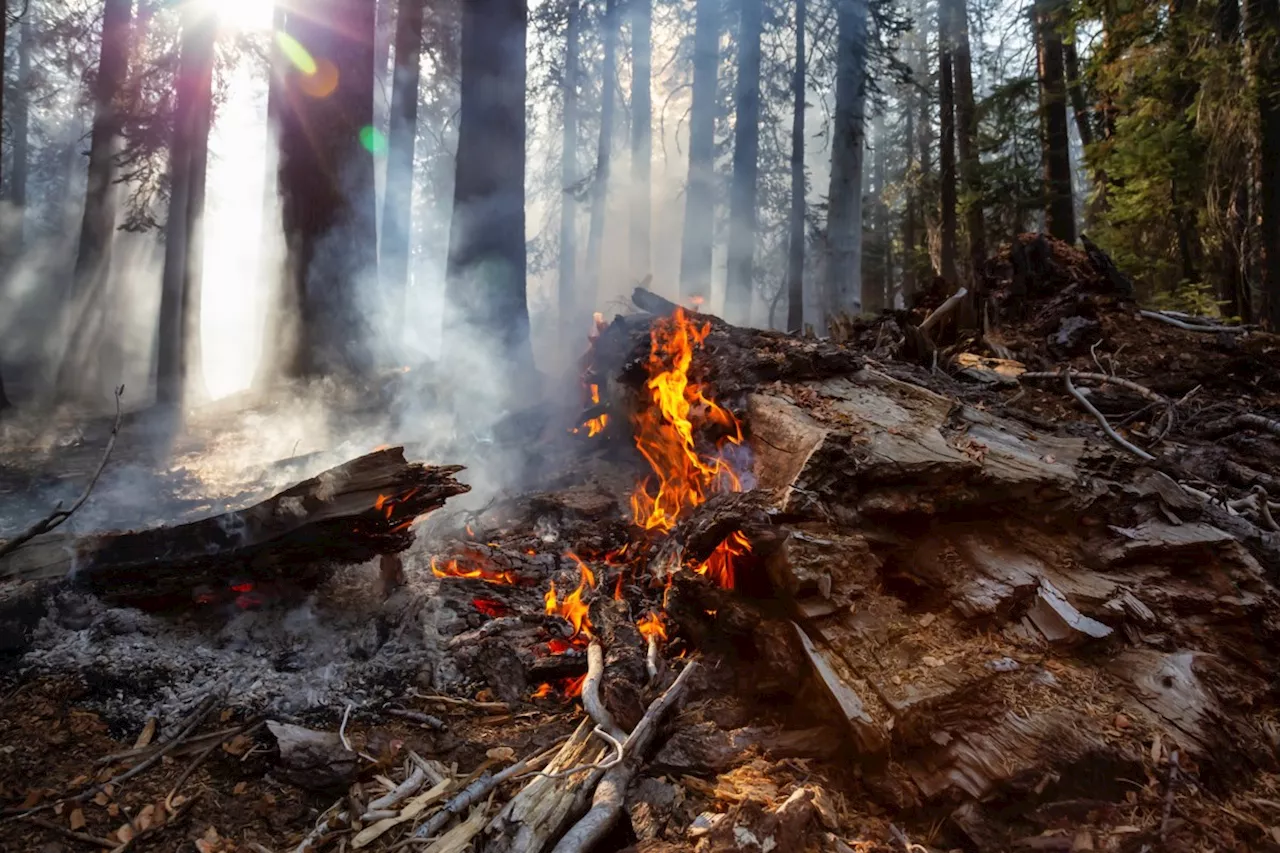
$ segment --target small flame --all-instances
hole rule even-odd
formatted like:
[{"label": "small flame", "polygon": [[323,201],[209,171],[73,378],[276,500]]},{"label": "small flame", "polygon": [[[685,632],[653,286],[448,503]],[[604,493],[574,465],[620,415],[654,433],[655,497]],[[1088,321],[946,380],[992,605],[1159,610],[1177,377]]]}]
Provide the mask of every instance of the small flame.
[{"label": "small flame", "polygon": [[380,494],[375,501],[374,509],[381,511],[387,506],[391,499],[389,496]]},{"label": "small flame", "polygon": [[564,679],[561,683],[563,692],[566,698],[571,698],[581,696],[586,676],[584,673],[583,675],[571,678]]},{"label": "small flame", "polygon": [[556,615],[565,619],[572,625],[574,630],[571,639],[585,639],[592,636],[588,604],[582,600],[587,588],[595,588],[594,573],[570,551],[568,555],[576,561],[580,572],[580,582],[577,588],[561,601],[557,596],[555,585],[553,580],[544,598],[545,612],[550,615]]},{"label": "small flame", "polygon": [[541,683],[531,696],[534,699],[540,699],[549,697],[553,690],[551,684],[547,683]]},{"label": "small flame", "polygon": [[458,559],[454,558],[441,565],[435,556],[431,558],[431,570],[434,576],[440,578],[453,577],[469,579],[477,579],[491,584],[514,585],[520,580],[514,572],[503,569],[495,569],[484,566],[473,566],[465,567],[460,565]]},{"label": "small flame", "polygon": [[[609,414],[602,414],[597,417],[588,420],[582,425],[587,429],[588,437],[593,437],[603,432],[608,422]],[[590,391],[591,403],[597,406],[600,402],[599,386],[596,383],[589,386]],[[571,430],[575,434],[580,432],[582,427]]]},{"label": "small flame", "polygon": [[735,585],[734,559],[752,551],[751,544],[745,535],[740,531],[736,531],[721,542],[707,559],[695,568],[696,573],[707,576],[722,588],[732,589]]},{"label": "small flame", "polygon": [[573,644],[566,640],[558,638],[553,638],[548,643],[548,652],[553,655],[558,655],[563,654],[569,651],[573,648]]},{"label": "small flame", "polygon": [[652,611],[648,613],[637,622],[637,627],[642,636],[646,638],[654,637],[663,641],[667,640],[667,634],[662,616]]},{"label": "small flame", "polygon": [[[694,347],[701,346],[712,329],[709,321],[697,327],[680,308],[670,317],[654,321],[648,367],[652,405],[645,407],[635,416],[634,429],[637,447],[650,465],[657,479],[656,491],[650,494],[651,477],[640,483],[632,494],[631,504],[634,522],[646,530],[671,531],[682,512],[704,503],[712,492],[720,490],[741,491],[740,478],[720,453],[725,443],[740,444],[743,436],[737,418],[706,396],[701,385],[688,380]],[[714,455],[704,456],[697,451],[694,439],[695,424],[691,418],[711,422],[727,430]]]},{"label": "small flame", "polygon": [[613,599],[616,601],[620,601],[624,600],[624,581],[625,569],[624,571],[620,571],[617,577],[613,594]]},{"label": "small flame", "polygon": [[470,524],[469,523],[465,525],[465,532],[467,537],[471,538],[475,538],[475,535]]}]

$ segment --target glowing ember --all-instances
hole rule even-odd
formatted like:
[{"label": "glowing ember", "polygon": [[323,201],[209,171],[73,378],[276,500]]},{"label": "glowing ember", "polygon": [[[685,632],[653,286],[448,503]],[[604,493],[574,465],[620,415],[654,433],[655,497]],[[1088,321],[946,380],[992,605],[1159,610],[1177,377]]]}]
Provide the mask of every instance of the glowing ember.
[{"label": "glowing ember", "polygon": [[637,622],[637,629],[646,639],[653,637],[666,641],[667,635],[662,616],[654,612],[649,612]]},{"label": "glowing ember", "polygon": [[440,565],[436,557],[431,558],[431,570],[434,576],[441,578],[453,577],[469,579],[475,579],[494,584],[512,585],[518,583],[518,576],[510,570],[492,568],[484,565],[462,566],[457,558],[452,559]]},{"label": "glowing ember", "polygon": [[583,600],[583,595],[588,587],[595,587],[594,573],[571,552],[567,555],[571,557],[578,563],[581,578],[578,587],[562,601],[558,599],[553,580],[544,598],[545,612],[550,615],[557,615],[567,620],[573,627],[574,631],[571,639],[586,639],[591,637],[591,625],[589,617],[589,607]]},{"label": "glowing ember", "polygon": [[245,593],[251,591],[254,585],[250,582],[244,582],[242,583],[234,584],[229,588],[238,593]]},{"label": "glowing ember", "polygon": [[[607,425],[608,421],[608,414],[602,414],[597,417],[588,420],[582,425],[587,429],[588,437],[594,437],[603,431]],[[599,387],[596,383],[589,386],[591,401],[592,405],[596,405],[600,403]],[[581,428],[576,428],[571,431],[576,434],[580,432]]]},{"label": "glowing ember", "polygon": [[570,641],[558,638],[553,638],[548,643],[548,652],[553,655],[558,655],[566,653],[572,649],[573,645]]},{"label": "glowing ember", "polygon": [[699,574],[705,575],[725,589],[733,589],[735,584],[734,559],[751,551],[750,542],[741,531],[736,531],[720,543],[708,558],[694,570]]},{"label": "glowing ember", "polygon": [[507,615],[510,611],[505,603],[493,599],[479,598],[472,599],[473,606],[482,614],[491,618],[498,618]]},{"label": "glowing ember", "polygon": [[563,692],[566,698],[576,697],[581,695],[586,676],[584,673],[583,675],[573,678],[564,679],[561,683]]},{"label": "glowing ember", "polygon": [[[649,383],[653,405],[644,408],[634,418],[636,444],[657,477],[657,491],[649,492],[653,477],[647,478],[636,489],[631,499],[634,522],[647,530],[670,531],[683,511],[703,504],[711,493],[721,490],[740,491],[740,479],[719,453],[725,443],[739,444],[743,438],[737,418],[705,395],[700,384],[688,381],[694,348],[701,345],[712,329],[709,321],[699,327],[690,321],[682,308],[669,317],[654,321],[648,365]],[[713,455],[700,455],[694,442],[695,421],[713,423],[728,431]]]}]

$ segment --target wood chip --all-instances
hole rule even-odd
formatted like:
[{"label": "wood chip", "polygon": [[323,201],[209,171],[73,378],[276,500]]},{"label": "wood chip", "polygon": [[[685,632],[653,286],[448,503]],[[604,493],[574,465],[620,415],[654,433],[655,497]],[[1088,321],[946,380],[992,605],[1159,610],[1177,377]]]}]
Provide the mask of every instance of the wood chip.
[{"label": "wood chip", "polygon": [[135,742],[133,748],[140,749],[150,745],[156,732],[157,726],[157,717],[149,717],[144,725]]},{"label": "wood chip", "polygon": [[82,829],[86,826],[86,820],[83,811],[79,807],[72,810],[69,819],[69,828],[73,831],[78,831]]},{"label": "wood chip", "polygon": [[244,794],[247,789],[247,782],[241,781],[234,786],[232,790],[233,795],[240,795]]}]

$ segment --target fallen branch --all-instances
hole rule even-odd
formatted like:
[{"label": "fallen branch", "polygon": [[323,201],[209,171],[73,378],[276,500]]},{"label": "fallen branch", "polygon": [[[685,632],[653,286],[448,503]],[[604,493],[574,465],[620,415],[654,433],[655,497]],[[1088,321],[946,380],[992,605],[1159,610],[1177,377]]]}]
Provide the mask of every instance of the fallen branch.
[{"label": "fallen branch", "polygon": [[421,712],[396,708],[384,708],[383,713],[425,725],[437,731],[446,731],[448,727],[446,723],[438,717]]},{"label": "fallen branch", "polygon": [[350,822],[350,814],[346,811],[338,811],[346,798],[344,797],[336,802],[322,814],[320,819],[309,834],[304,837],[295,849],[293,853],[310,853],[317,848],[322,839],[339,825]]},{"label": "fallen branch", "polygon": [[1280,527],[1271,514],[1269,496],[1265,488],[1260,485],[1255,485],[1251,491],[1253,499],[1264,529],[1274,532],[1280,531]]},{"label": "fallen branch", "polygon": [[365,823],[370,823],[379,818],[372,817],[375,813],[386,810],[392,810],[404,800],[416,793],[427,782],[427,773],[425,767],[419,765],[415,765],[413,772],[402,782],[388,793],[368,803],[360,820]]},{"label": "fallen branch", "polygon": [[495,774],[486,773],[474,781],[446,803],[444,807],[418,828],[413,834],[413,838],[429,838],[441,830],[456,816],[460,814],[485,797],[498,786],[551,757],[554,751],[558,751],[562,743],[558,742],[550,749],[522,760]]},{"label": "fallen branch", "polygon": [[964,298],[968,295],[967,288],[961,287],[956,293],[951,296],[925,318],[917,328],[922,333],[926,334],[934,327],[956,310]]},{"label": "fallen branch", "polygon": [[1179,776],[1179,753],[1175,748],[1169,756],[1169,771],[1166,782],[1166,791],[1162,817],[1159,827],[1159,836],[1162,842],[1165,841],[1172,815],[1175,791]]},{"label": "fallen branch", "polygon": [[55,822],[34,816],[29,816],[24,819],[32,824],[56,833],[66,838],[107,849],[115,848],[117,842],[108,839],[73,831]]},{"label": "fallen branch", "polygon": [[1163,415],[1164,423],[1158,434],[1161,439],[1172,429],[1173,423],[1175,403],[1162,395],[1139,383],[1109,374],[1066,370],[1062,371],[1030,372],[1020,374],[1019,379],[1040,379],[1061,378],[1069,373],[1072,379],[1079,381],[1089,381],[1112,385],[1128,390],[1153,403],[1164,407]]},{"label": "fallen branch", "polygon": [[668,690],[652,703],[633,732],[623,744],[623,760],[605,773],[596,789],[590,810],[561,838],[551,853],[587,853],[608,834],[622,811],[625,793],[638,770],[640,759],[653,739],[666,713],[681,701],[692,673],[698,669],[698,663],[694,661],[688,664]]},{"label": "fallen branch", "polygon": [[1092,404],[1072,383],[1070,371],[1063,373],[1064,386],[1074,399],[1093,416],[1109,439],[1118,446],[1132,453],[1145,461],[1152,461],[1156,458],[1151,454],[1128,441],[1118,434],[1107,421],[1104,415],[1095,408]]},{"label": "fallen branch", "polygon": [[593,638],[590,642],[587,651],[588,669],[583,685],[582,692],[583,708],[602,730],[606,732],[616,741],[624,741],[628,736],[615,721],[603,703],[600,693],[604,671],[604,660],[603,649],[598,639]]},{"label": "fallen branch", "polygon": [[124,388],[123,384],[115,389],[116,415],[109,438],[98,465],[79,497],[68,509],[63,510],[61,500],[45,517],[12,538],[0,544],[0,557],[10,553],[30,540],[53,530],[65,522],[85,503],[104,470],[116,442],[122,418],[121,399]]},{"label": "fallen branch", "polygon": [[1193,324],[1174,318],[1162,313],[1148,310],[1140,310],[1139,315],[1145,318],[1155,320],[1180,329],[1193,332],[1212,333],[1222,332],[1229,334],[1247,334],[1252,329],[1242,326],[1229,326],[1198,324]]}]

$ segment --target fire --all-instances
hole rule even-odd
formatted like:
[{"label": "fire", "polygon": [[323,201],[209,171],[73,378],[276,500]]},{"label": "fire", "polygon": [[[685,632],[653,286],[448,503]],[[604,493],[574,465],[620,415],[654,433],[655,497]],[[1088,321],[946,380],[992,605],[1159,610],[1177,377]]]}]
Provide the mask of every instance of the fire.
[{"label": "fire", "polygon": [[[707,397],[700,384],[688,381],[694,348],[702,345],[711,329],[710,321],[698,326],[691,322],[683,309],[677,309],[671,318],[661,318],[654,322],[648,366],[650,391],[653,405],[643,409],[635,418],[636,444],[657,477],[657,490],[650,494],[651,477],[644,480],[632,494],[631,503],[634,521],[647,530],[670,531],[683,511],[704,503],[710,494],[718,490],[741,491],[740,478],[718,452],[725,443],[739,444],[742,439],[741,425],[732,414]],[[728,431],[714,455],[704,456],[698,453],[694,439],[694,418],[701,422],[709,421]]]},{"label": "fire", "polygon": [[513,585],[518,583],[519,579],[515,573],[508,570],[491,568],[481,565],[465,567],[460,565],[458,559],[454,558],[441,565],[436,558],[432,556],[431,563],[431,570],[434,576],[440,578],[453,577],[471,579],[475,579],[494,584]]},{"label": "fire", "polygon": [[663,619],[661,615],[652,611],[648,613],[637,622],[637,627],[641,634],[647,639],[653,637],[664,641],[667,640],[667,634]]},{"label": "fire", "polygon": [[[587,429],[588,437],[593,437],[603,432],[608,422],[609,414],[602,414],[597,417],[588,420],[582,425]],[[590,383],[589,388],[592,406],[600,403],[599,385]],[[576,434],[580,432],[581,428],[575,428],[571,431]]]},{"label": "fire", "polygon": [[557,615],[567,620],[574,628],[572,638],[591,638],[591,625],[589,617],[589,606],[582,599],[587,588],[595,588],[595,576],[591,569],[571,552],[567,554],[576,561],[580,572],[580,582],[577,588],[562,601],[558,599],[554,581],[551,582],[548,592],[544,596],[545,612],[550,615]]},{"label": "fire", "polygon": [[548,652],[553,655],[558,655],[563,654],[569,651],[573,648],[573,644],[569,641],[558,638],[553,638],[548,643]]},{"label": "fire", "polygon": [[707,576],[721,587],[727,589],[733,589],[735,584],[734,559],[752,551],[750,542],[741,531],[736,531],[721,542],[707,559],[695,568],[696,573]]},{"label": "fire", "polygon": [[546,698],[551,695],[553,689],[551,684],[543,682],[530,697],[536,699]]},{"label": "fire", "polygon": [[586,676],[586,674],[577,677],[569,678],[562,680],[562,688],[566,698],[573,698],[581,695]]},{"label": "fire", "polygon": [[507,615],[510,611],[506,604],[500,601],[494,599],[480,598],[474,598],[472,601],[473,606],[482,614],[491,618],[498,618]]}]

